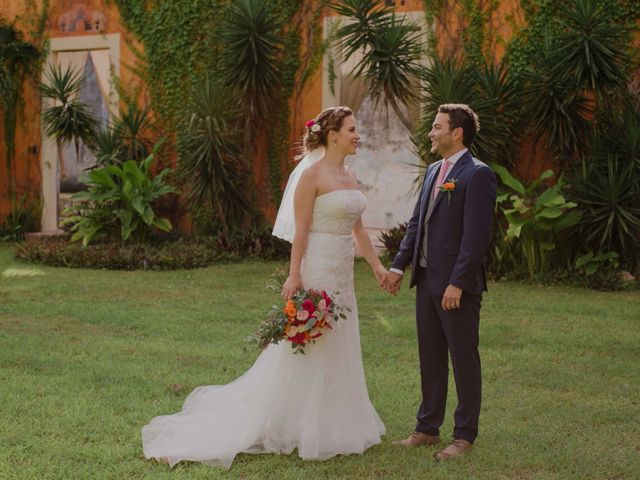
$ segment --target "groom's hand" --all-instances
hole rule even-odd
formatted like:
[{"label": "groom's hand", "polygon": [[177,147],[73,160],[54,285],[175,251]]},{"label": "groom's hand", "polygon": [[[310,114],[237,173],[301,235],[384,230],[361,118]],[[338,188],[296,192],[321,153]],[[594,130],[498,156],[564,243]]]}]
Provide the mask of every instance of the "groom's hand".
[{"label": "groom's hand", "polygon": [[442,300],[442,308],[446,311],[455,309],[460,308],[461,297],[462,295],[462,289],[459,288],[453,285],[449,284],[445,290]]},{"label": "groom's hand", "polygon": [[397,294],[400,288],[402,281],[402,276],[394,272],[389,272],[386,277],[385,281],[384,281],[382,286],[388,293],[393,294]]}]

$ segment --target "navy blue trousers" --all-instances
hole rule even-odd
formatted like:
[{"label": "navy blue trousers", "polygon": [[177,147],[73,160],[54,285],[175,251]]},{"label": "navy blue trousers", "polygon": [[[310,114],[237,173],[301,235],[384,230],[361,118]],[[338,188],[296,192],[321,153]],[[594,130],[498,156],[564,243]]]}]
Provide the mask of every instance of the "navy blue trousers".
[{"label": "navy blue trousers", "polygon": [[448,386],[449,358],[450,353],[456,388],[458,403],[454,416],[455,424],[453,436],[473,443],[477,436],[481,401],[481,366],[478,348],[479,342],[479,318],[482,295],[462,295],[460,309],[445,311],[441,307],[442,297],[430,294],[427,290],[425,281],[421,277],[417,283],[416,309],[417,331],[419,347],[422,399],[418,412],[416,431],[432,435],[439,435],[439,431],[444,419]]}]

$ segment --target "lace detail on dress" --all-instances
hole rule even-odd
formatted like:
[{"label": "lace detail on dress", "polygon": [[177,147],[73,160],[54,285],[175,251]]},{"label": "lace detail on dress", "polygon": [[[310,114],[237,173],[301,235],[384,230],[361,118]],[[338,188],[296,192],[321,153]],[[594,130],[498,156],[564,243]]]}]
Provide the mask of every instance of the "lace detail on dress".
[{"label": "lace detail on dress", "polygon": [[183,459],[230,467],[237,453],[290,453],[297,447],[300,458],[319,460],[342,454],[361,453],[370,446],[379,443],[385,428],[368,397],[361,355],[357,307],[353,287],[353,243],[351,229],[366,206],[365,196],[359,190],[339,190],[317,197],[313,214],[313,226],[301,271],[305,288],[324,289],[337,295],[337,301],[351,309],[345,320],[340,320],[332,331],[324,335],[302,355],[295,355],[287,342],[267,347],[245,374],[229,384],[198,387],[187,397],[182,412],[154,418],[142,431],[144,453],[147,458],[167,458],[172,466]]}]

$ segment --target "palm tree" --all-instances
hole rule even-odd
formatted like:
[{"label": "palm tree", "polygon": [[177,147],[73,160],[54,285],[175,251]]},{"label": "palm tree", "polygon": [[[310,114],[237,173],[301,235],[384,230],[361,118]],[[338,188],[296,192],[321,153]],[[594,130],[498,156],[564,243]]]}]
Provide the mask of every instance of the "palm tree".
[{"label": "palm tree", "polygon": [[6,147],[6,170],[9,181],[9,193],[11,197],[14,191],[14,180],[11,173],[13,160],[15,153],[15,135],[17,119],[17,111],[20,100],[23,80],[28,73],[34,72],[38,64],[41,54],[37,47],[22,40],[20,33],[12,26],[0,25],[0,87],[1,107],[3,112]]},{"label": "palm tree", "polygon": [[39,85],[43,97],[55,101],[54,105],[44,109],[42,118],[45,133],[49,136],[54,138],[59,148],[65,143],[74,141],[77,155],[78,154],[81,140],[90,148],[94,144],[95,138],[100,127],[100,123],[87,104],[77,99],[77,95],[84,83],[81,71],[75,71],[69,66],[63,71],[60,65],[53,65],[46,74],[46,82]]},{"label": "palm tree", "polygon": [[353,55],[360,54],[361,56],[352,73],[355,77],[363,78],[367,84],[367,93],[377,100],[382,99],[386,106],[390,106],[408,130],[412,131],[412,126],[401,106],[410,104],[416,101],[418,97],[416,93],[420,68],[419,63],[423,50],[420,28],[403,17],[396,16],[394,12],[378,0],[344,0],[330,4],[338,14],[347,18],[348,22],[336,31],[336,45],[344,61],[348,61]]}]

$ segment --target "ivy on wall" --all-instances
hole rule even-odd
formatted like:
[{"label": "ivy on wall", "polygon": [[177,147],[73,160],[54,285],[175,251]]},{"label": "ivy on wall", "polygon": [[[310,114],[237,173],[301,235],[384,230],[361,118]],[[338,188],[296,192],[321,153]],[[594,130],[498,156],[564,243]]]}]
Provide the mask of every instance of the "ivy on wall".
[{"label": "ivy on wall", "polygon": [[[276,204],[279,203],[283,178],[283,162],[288,160],[291,147],[290,140],[290,108],[289,101],[293,97],[295,104],[299,100],[303,90],[309,79],[319,67],[323,56],[326,50],[326,45],[322,38],[320,18],[322,11],[328,0],[319,0],[315,6],[304,2],[291,2],[287,0],[276,0],[276,10],[281,17],[285,19],[284,44],[290,46],[298,44],[298,48],[288,48],[284,53],[282,65],[282,86],[269,133],[269,146],[268,150],[269,164],[269,185],[272,198]],[[306,41],[303,47],[301,40],[301,31],[306,31]],[[302,47],[305,51],[301,52]]]},{"label": "ivy on wall", "polygon": [[[124,24],[142,42],[144,51],[139,53],[142,68],[138,68],[148,88],[153,108],[166,123],[162,126],[170,132],[177,123],[184,103],[184,95],[207,73],[214,78],[220,70],[223,47],[219,34],[219,28],[224,18],[227,1],[219,0],[159,1],[151,5],[145,0],[114,0],[120,11]],[[273,199],[277,201],[281,194],[283,165],[287,159],[290,146],[290,111],[289,102],[297,87],[304,83],[318,66],[322,55],[321,36],[317,31],[307,48],[313,55],[302,55],[299,47],[301,27],[316,29],[322,8],[328,0],[319,0],[313,9],[308,2],[292,2],[288,0],[273,0],[272,7],[284,26],[281,34],[287,46],[282,56],[280,89],[273,101],[272,116],[267,123],[269,190]]]},{"label": "ivy on wall", "polygon": [[49,5],[49,0],[45,0],[39,10],[34,0],[29,0],[25,2],[23,13],[10,24],[0,17],[0,27],[2,31],[2,43],[0,47],[0,92],[2,96],[0,107],[2,111],[5,142],[6,165],[9,193],[12,203],[14,199],[14,182],[12,165],[16,147],[15,143],[16,131],[19,115],[24,106],[23,89],[25,80],[30,81],[35,91],[43,60],[46,58],[47,41],[44,35]]},{"label": "ivy on wall", "polygon": [[156,2],[151,6],[145,0],[114,0],[120,11],[123,24],[140,40],[144,48],[141,60],[145,63],[144,79],[150,94],[153,107],[160,117],[168,122],[168,128],[175,124],[184,101],[184,96],[203,75],[205,71],[217,68],[220,55],[220,40],[218,36],[218,27],[222,19],[225,1],[221,0],[195,0],[174,2],[168,1]]},{"label": "ivy on wall", "polygon": [[481,63],[485,57],[489,57],[491,52],[487,51],[490,46],[489,40],[497,34],[488,27],[490,19],[500,4],[500,0],[423,0],[425,18],[427,25],[438,24],[442,38],[438,38],[438,34],[430,35],[427,41],[427,50],[430,56],[436,55],[440,46],[446,56],[451,55],[469,60],[475,63]]}]

